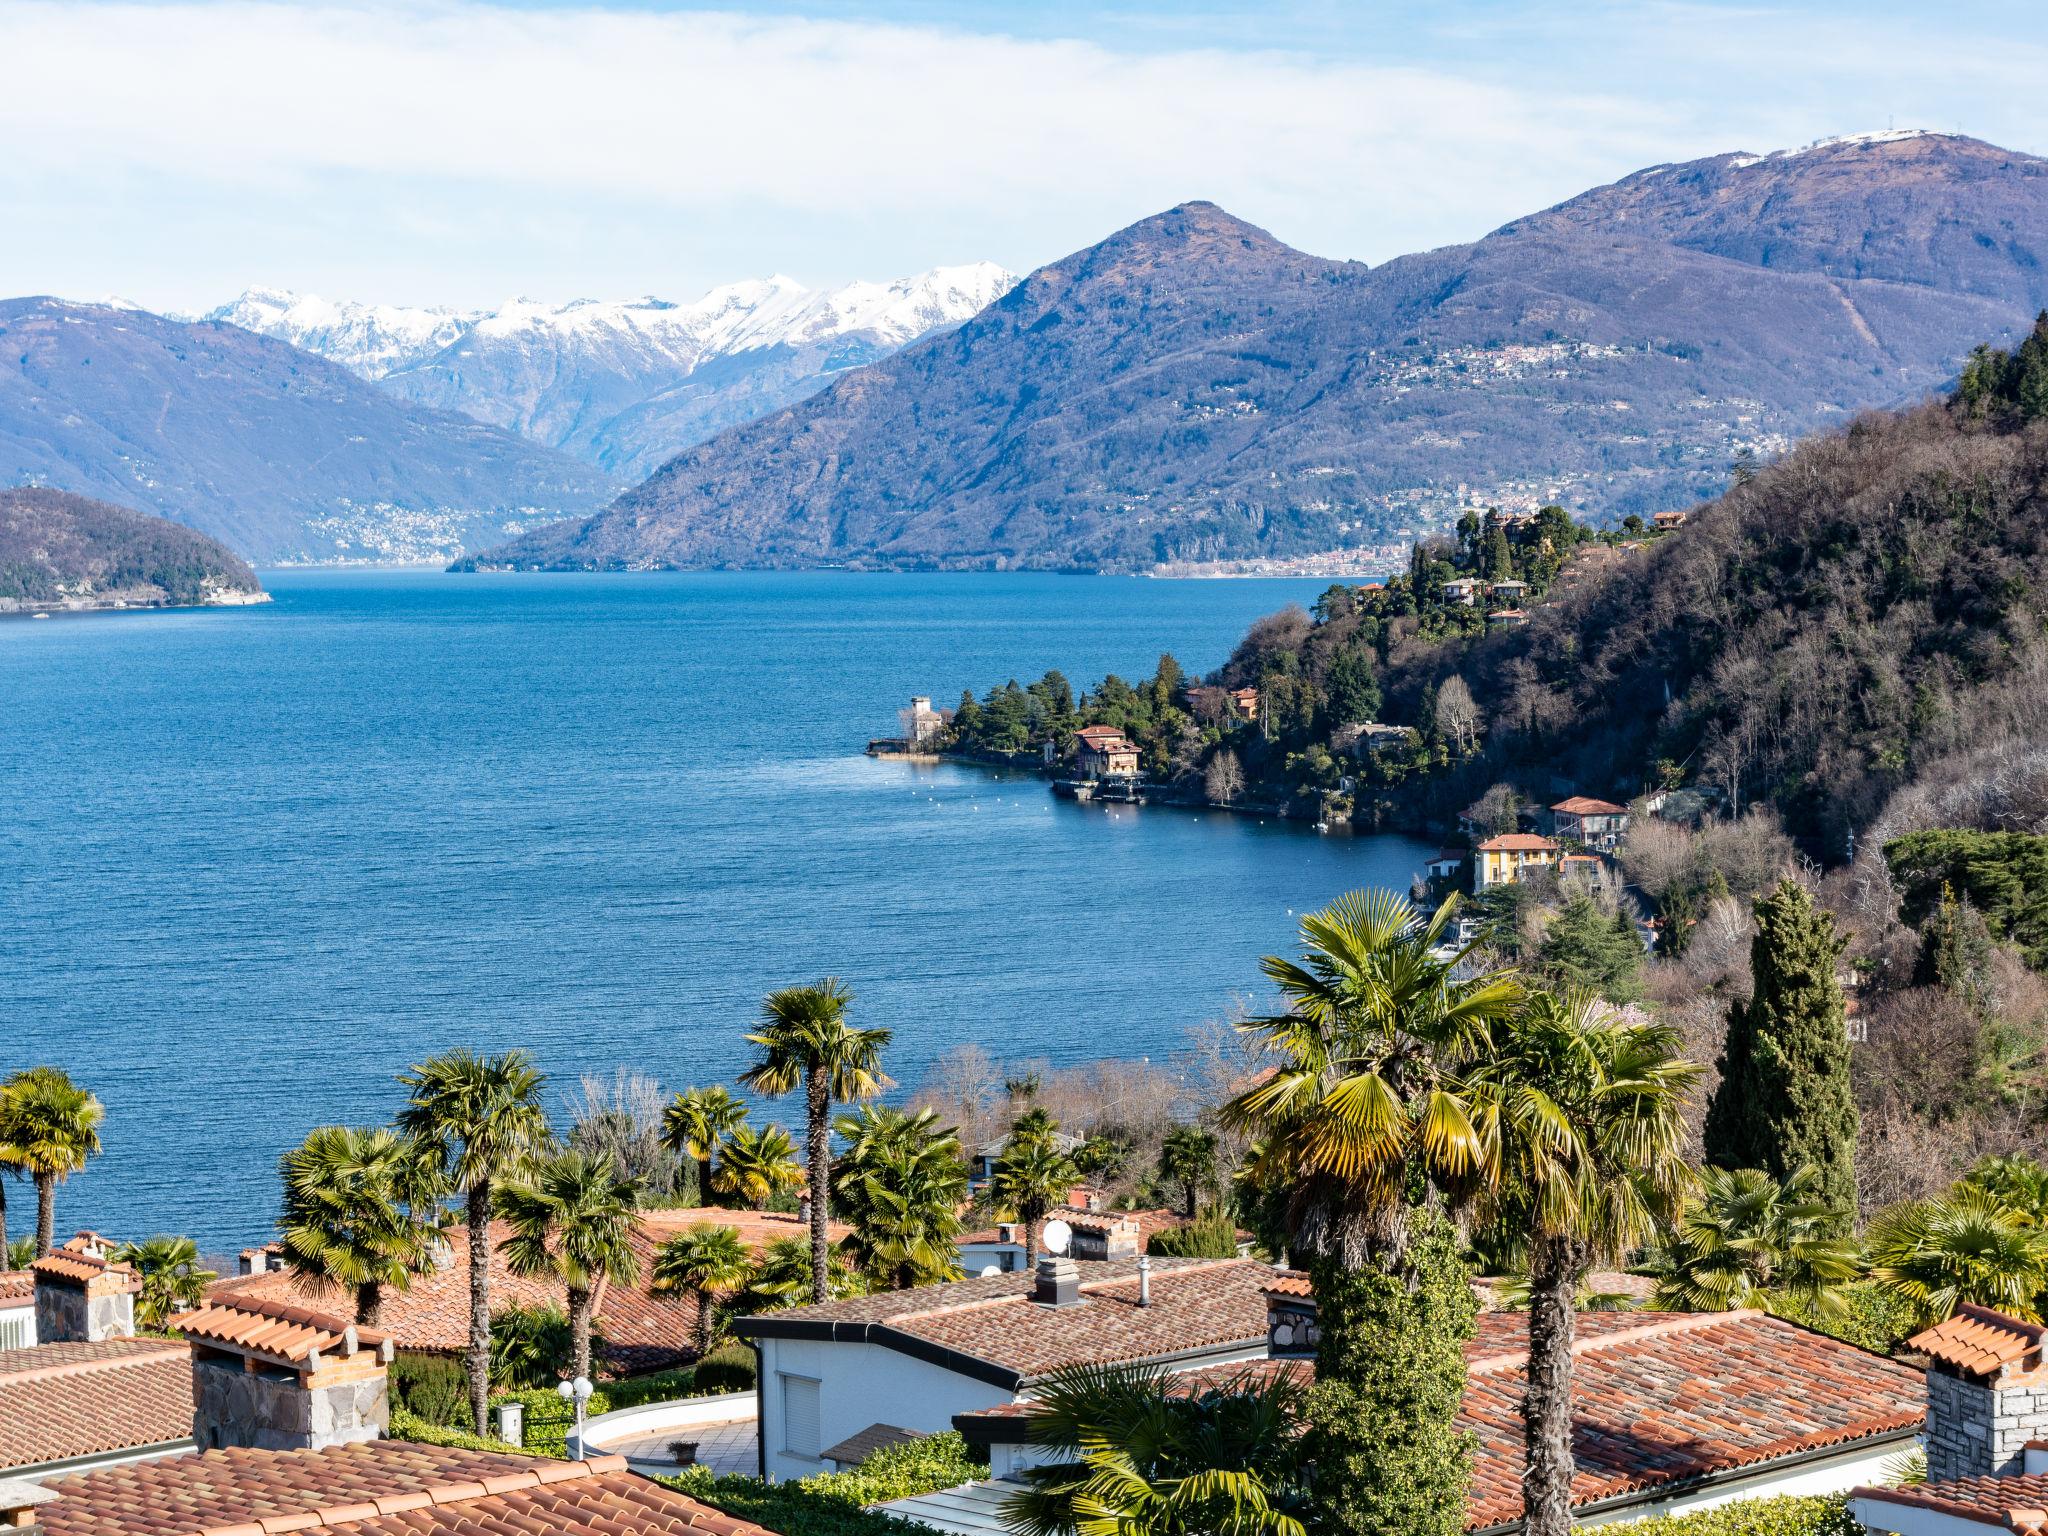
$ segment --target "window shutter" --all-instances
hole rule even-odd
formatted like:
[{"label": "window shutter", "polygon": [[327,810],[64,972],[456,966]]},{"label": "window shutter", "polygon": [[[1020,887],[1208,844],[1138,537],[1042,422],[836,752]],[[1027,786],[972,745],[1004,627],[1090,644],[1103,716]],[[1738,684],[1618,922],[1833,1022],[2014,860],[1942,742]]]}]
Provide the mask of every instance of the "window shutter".
[{"label": "window shutter", "polygon": [[816,1459],[820,1451],[819,1382],[812,1379],[782,1375],[783,1447],[787,1454]]}]

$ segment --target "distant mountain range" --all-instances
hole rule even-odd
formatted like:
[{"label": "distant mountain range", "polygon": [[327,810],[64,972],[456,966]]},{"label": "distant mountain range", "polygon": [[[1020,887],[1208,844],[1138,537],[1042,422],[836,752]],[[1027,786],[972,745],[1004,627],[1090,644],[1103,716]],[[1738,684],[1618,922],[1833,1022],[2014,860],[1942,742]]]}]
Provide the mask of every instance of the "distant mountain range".
[{"label": "distant mountain range", "polygon": [[1555,500],[1582,514],[1615,515],[1683,505],[1719,489],[1743,452],[1766,456],[1854,411],[1916,397],[1947,380],[1970,343],[2011,337],[2048,298],[2048,162],[1958,136],[1885,134],[1651,168],[1465,244],[1369,267],[1304,255],[1206,202],[1173,208],[1032,274],[972,320],[839,378],[818,394],[688,449],[596,517],[530,532],[477,557],[476,564],[555,568],[853,565],[1128,569],[1385,550],[1388,555],[1468,502],[1524,507]]},{"label": "distant mountain range", "polygon": [[564,451],[622,480],[640,480],[676,453],[734,425],[803,399],[844,371],[881,359],[912,340],[965,321],[1007,291],[1017,279],[990,262],[934,270],[889,283],[860,282],[816,292],[784,276],[727,285],[685,305],[654,298],[623,302],[581,300],[557,307],[520,299],[494,311],[454,311],[334,302],[272,289],[253,289],[203,317],[269,336],[337,362],[405,401],[460,413]]},{"label": "distant mountain range", "polygon": [[615,495],[619,482],[574,459],[499,428],[399,400],[337,364],[232,325],[174,321],[139,310],[28,297],[0,302],[0,484],[48,486],[142,509],[202,530],[247,558],[267,563],[301,560],[442,560],[542,522],[595,509]]}]

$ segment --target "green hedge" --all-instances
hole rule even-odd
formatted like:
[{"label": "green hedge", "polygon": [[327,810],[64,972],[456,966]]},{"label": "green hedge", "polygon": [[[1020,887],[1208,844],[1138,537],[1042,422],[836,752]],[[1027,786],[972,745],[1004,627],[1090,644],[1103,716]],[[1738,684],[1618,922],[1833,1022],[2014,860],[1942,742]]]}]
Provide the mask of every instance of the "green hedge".
[{"label": "green hedge", "polygon": [[1877,1353],[1891,1354],[1924,1323],[1913,1303],[1874,1281],[1862,1280],[1844,1286],[1839,1294],[1847,1309],[1842,1315],[1794,1318],[1820,1332]]},{"label": "green hedge", "polygon": [[902,1536],[903,1524],[863,1506],[935,1491],[987,1476],[987,1464],[972,1459],[960,1435],[949,1432],[877,1452],[857,1467],[843,1473],[817,1475],[799,1481],[770,1484],[749,1476],[715,1474],[704,1468],[693,1468],[662,1481],[739,1519],[753,1522],[783,1536]]},{"label": "green hedge", "polygon": [[478,1436],[462,1430],[430,1423],[401,1408],[394,1408],[390,1415],[388,1434],[391,1439],[473,1450],[552,1457],[566,1460],[566,1449],[558,1444],[553,1450],[538,1448],[530,1443],[524,1451],[498,1439]]},{"label": "green hedge", "polygon": [[1803,1497],[1783,1496],[1741,1500],[1693,1513],[1653,1518],[1615,1527],[1634,1536],[1865,1536],[1864,1527],[1849,1514],[1843,1496]]}]

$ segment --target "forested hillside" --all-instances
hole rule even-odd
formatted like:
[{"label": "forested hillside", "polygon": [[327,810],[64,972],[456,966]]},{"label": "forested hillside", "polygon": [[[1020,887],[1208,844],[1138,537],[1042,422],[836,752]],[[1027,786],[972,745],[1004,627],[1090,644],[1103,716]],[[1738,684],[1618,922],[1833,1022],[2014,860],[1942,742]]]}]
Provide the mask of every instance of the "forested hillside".
[{"label": "forested hillside", "polygon": [[1440,804],[1508,770],[1544,767],[1590,791],[1624,797],[1655,783],[1700,782],[1723,791],[1732,805],[1771,804],[1812,851],[1839,859],[1851,835],[1926,763],[2029,727],[2048,666],[2048,315],[2011,357],[1979,350],[1951,402],[1862,418],[1844,431],[1815,439],[1696,510],[1682,530],[1533,610],[1528,626],[1432,646],[1389,637],[1385,681],[1392,718],[1420,709],[1426,691],[1461,677],[1487,721],[1484,750],[1452,776]]},{"label": "forested hillside", "polygon": [[0,613],[27,609],[172,606],[263,600],[256,576],[244,562],[213,539],[162,518],[50,489],[0,489]]}]

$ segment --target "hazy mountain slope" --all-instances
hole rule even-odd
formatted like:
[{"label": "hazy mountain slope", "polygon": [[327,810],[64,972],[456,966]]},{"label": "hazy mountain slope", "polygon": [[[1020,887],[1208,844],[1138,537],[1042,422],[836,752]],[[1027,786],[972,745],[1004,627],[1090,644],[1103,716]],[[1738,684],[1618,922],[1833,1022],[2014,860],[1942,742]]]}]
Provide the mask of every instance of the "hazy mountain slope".
[{"label": "hazy mountain slope", "polygon": [[[545,567],[859,564],[1143,568],[1157,563],[1404,545],[1467,500],[1617,514],[1686,504],[1719,488],[1739,450],[1769,454],[1857,409],[1913,398],[1947,379],[1965,339],[2011,337],[2047,298],[2048,164],[1959,138],[1847,144],[1786,157],[1722,157],[1649,179],[1694,188],[1695,211],[1676,193],[1656,220],[1588,213],[1610,188],[1479,241],[1367,268],[1298,253],[1209,204],[1188,204],[1038,271],[970,323],[844,378],[821,395],[692,449],[587,523],[540,530],[480,557],[483,562]],[[1889,248],[1880,277],[1838,275],[1816,258],[1789,270],[1662,239],[1658,230],[1712,243],[1710,205],[1734,201],[1729,186],[1772,210],[1782,247],[1827,252],[1844,273],[1881,240],[1845,213],[1858,178],[1886,189],[1865,199],[1895,227],[1942,232]]]},{"label": "hazy mountain slope", "polygon": [[168,520],[51,489],[0,489],[0,613],[57,608],[152,607],[263,601],[260,585],[247,564],[210,537]]},{"label": "hazy mountain slope", "polygon": [[726,428],[806,397],[840,372],[878,359],[920,336],[962,322],[1004,292],[1016,279],[990,262],[934,270],[890,283],[857,282],[818,292],[782,276],[724,286],[687,305],[654,298],[625,302],[582,300],[558,307],[519,299],[495,311],[468,312],[338,303],[272,290],[253,290],[208,314],[341,362],[404,400],[464,414],[563,450],[624,479],[641,479],[675,453]]},{"label": "hazy mountain slope", "polygon": [[181,323],[146,313],[28,298],[0,302],[0,482],[41,484],[133,505],[200,529],[257,562],[331,558],[444,559],[483,540],[602,504],[615,489],[600,473],[557,453],[481,423],[401,403],[333,363],[230,325]]}]

